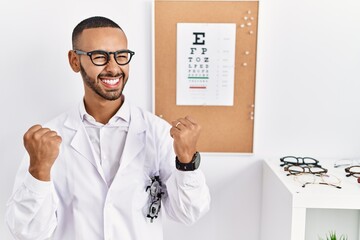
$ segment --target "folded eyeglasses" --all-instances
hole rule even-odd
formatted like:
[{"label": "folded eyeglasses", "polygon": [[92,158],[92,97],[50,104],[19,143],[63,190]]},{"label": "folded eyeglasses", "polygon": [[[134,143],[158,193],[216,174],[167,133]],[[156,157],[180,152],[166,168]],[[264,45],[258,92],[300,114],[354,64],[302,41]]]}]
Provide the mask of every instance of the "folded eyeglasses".
[{"label": "folded eyeglasses", "polygon": [[360,183],[360,165],[356,165],[352,166],[345,168],[345,169],[346,174],[347,172],[346,177],[352,176],[357,178],[358,183]]},{"label": "folded eyeglasses", "polygon": [[288,165],[290,166],[285,166],[284,169],[285,171],[290,172],[286,175],[295,175],[299,174],[308,173],[315,175],[318,175],[327,173],[328,170],[319,166],[311,165]]},{"label": "folded eyeglasses", "polygon": [[301,185],[304,189],[307,185],[315,185],[313,184],[325,185],[337,188],[337,189],[341,189],[342,187],[340,186],[341,182],[340,178],[334,175],[324,174],[317,175],[313,174],[298,174],[293,176],[295,181],[301,184]]},{"label": "folded eyeglasses", "polygon": [[148,211],[147,217],[150,218],[150,221],[153,222],[153,218],[157,218],[161,208],[161,198],[164,193],[163,191],[162,193],[162,185],[159,176],[153,176],[155,177],[151,178],[151,183],[148,187],[147,185],[146,191],[149,192],[150,198],[150,205]]},{"label": "folded eyeglasses", "polygon": [[286,156],[281,158],[280,159],[281,163],[280,166],[291,165],[311,165],[320,166],[319,163],[319,161],[313,158],[309,157],[300,157],[290,156]]}]

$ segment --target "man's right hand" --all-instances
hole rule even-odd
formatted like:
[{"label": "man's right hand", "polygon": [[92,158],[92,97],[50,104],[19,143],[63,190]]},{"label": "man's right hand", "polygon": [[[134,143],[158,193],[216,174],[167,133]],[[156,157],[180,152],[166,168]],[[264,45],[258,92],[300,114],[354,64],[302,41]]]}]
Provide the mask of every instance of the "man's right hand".
[{"label": "man's right hand", "polygon": [[25,133],[23,138],[25,147],[30,157],[30,164],[29,171],[32,176],[39,180],[44,181],[50,181],[50,174],[51,168],[59,154],[60,145],[62,141],[62,139],[56,132],[51,130],[48,128],[44,128],[40,125],[34,125]]}]

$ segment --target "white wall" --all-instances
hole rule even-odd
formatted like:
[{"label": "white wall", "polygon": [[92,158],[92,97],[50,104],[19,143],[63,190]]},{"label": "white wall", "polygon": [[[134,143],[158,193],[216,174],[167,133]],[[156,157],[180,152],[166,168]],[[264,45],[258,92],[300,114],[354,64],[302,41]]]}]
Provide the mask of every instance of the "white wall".
[{"label": "white wall", "polygon": [[360,157],[360,151],[360,44],[360,16],[358,12],[360,8],[360,1],[356,0],[304,0],[300,1],[278,0],[265,0],[260,2],[260,13],[258,43],[258,61],[256,93],[256,101],[255,152],[264,155],[276,155],[293,154],[302,156],[307,155],[318,157]]},{"label": "white wall", "polygon": [[[259,234],[261,195],[261,163],[258,157],[289,154],[319,157],[360,157],[360,93],[360,46],[360,14],[360,1],[356,0],[306,0],[300,1],[278,0],[262,0],[260,6],[255,121],[255,157],[243,156],[232,154],[205,154],[202,167],[207,177],[213,199],[211,212],[193,227],[186,227],[166,221],[165,237],[172,240],[191,239],[228,240],[243,239],[258,240]],[[2,110],[0,121],[0,176],[0,239],[11,239],[3,220],[6,201],[10,194],[15,173],[24,152],[22,145],[22,135],[31,124],[45,122],[71,106],[83,96],[81,77],[73,73],[67,63],[67,52],[71,45],[71,30],[81,20],[92,15],[105,15],[117,21],[125,30],[129,39],[129,48],[135,51],[136,55],[131,65],[131,76],[125,92],[132,102],[146,109],[151,110],[151,46],[151,0],[113,1],[76,1],[65,0],[55,3],[43,0],[28,1],[24,0],[0,1],[0,44],[3,58],[0,58],[1,82],[0,106]]]}]

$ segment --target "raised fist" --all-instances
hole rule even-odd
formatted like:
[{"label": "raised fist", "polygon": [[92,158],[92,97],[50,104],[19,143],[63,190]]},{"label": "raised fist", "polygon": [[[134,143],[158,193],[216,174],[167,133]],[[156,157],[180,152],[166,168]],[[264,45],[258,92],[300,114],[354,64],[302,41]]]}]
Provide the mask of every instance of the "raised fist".
[{"label": "raised fist", "polygon": [[33,176],[39,180],[46,181],[50,181],[50,174],[51,168],[55,161],[58,156],[61,142],[62,142],[62,138],[54,131],[53,131],[48,128],[44,128],[40,125],[34,125],[25,133],[23,138],[25,147],[30,157],[30,164],[29,171]]},{"label": "raised fist", "polygon": [[189,116],[184,117],[186,118],[180,118],[172,122],[172,127],[170,133],[174,140],[174,150],[180,162],[188,163],[192,160],[193,156],[196,152],[196,146],[198,139],[200,135],[201,127],[194,119]]}]

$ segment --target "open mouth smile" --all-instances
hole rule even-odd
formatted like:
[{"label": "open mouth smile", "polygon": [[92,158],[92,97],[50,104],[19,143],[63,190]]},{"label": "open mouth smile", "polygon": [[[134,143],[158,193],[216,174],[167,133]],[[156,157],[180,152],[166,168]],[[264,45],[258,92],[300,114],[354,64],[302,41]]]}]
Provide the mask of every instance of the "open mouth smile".
[{"label": "open mouth smile", "polygon": [[119,78],[112,79],[108,78],[104,78],[99,80],[103,83],[102,84],[106,86],[106,87],[113,88],[117,87],[120,83],[120,79],[123,77],[119,77]]}]

